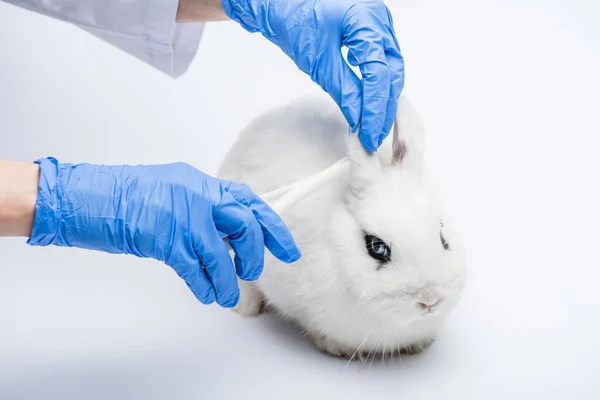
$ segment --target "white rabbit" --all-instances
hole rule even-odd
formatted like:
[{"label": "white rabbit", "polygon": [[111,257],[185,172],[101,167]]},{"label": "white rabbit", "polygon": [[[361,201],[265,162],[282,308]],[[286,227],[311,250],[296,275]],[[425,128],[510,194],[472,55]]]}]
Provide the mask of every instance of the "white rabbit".
[{"label": "white rabbit", "polygon": [[365,354],[392,355],[420,352],[432,342],[440,325],[456,303],[465,282],[465,255],[459,239],[451,227],[423,174],[423,155],[424,133],[419,117],[406,97],[401,95],[395,127],[376,154],[369,154],[363,148],[357,136],[348,134],[348,125],[336,104],[328,97],[302,99],[259,116],[245,128],[225,158],[219,172],[219,177],[244,183],[257,193],[273,190],[323,170],[348,154],[351,164],[348,175],[316,191],[282,216],[292,233],[302,253],[301,260],[289,265],[279,262],[267,251],[263,275],[255,282],[239,281],[241,296],[235,311],[245,316],[256,316],[267,308],[299,323],[319,349],[332,355],[351,359]]}]

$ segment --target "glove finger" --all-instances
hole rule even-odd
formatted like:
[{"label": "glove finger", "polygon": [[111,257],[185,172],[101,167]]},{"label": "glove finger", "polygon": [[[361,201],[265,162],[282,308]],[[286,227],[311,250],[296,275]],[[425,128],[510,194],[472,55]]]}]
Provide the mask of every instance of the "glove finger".
[{"label": "glove finger", "polygon": [[381,3],[375,5],[356,7],[350,9],[342,22],[345,31],[341,42],[349,48],[349,60],[360,69],[363,81],[363,92],[361,122],[359,136],[366,150],[371,151],[376,151],[380,143],[390,131],[392,118],[387,116],[388,104],[392,90],[391,86],[393,78],[388,59],[388,49],[394,49],[399,50],[395,36],[391,14],[385,4]]},{"label": "glove finger", "polygon": [[223,307],[232,307],[236,305],[239,299],[239,289],[234,267],[226,245],[216,230],[213,221],[209,217],[204,227],[202,236],[196,239],[195,248],[196,255],[213,285],[215,290],[217,303]]},{"label": "glove finger", "polygon": [[393,17],[389,9],[386,6],[386,11],[388,18],[388,31],[386,51],[386,56],[391,74],[391,81],[390,98],[388,102],[388,106],[386,112],[386,118],[383,132],[385,134],[380,137],[380,145],[390,131],[397,114],[398,101],[404,87],[405,79],[404,61],[398,41],[395,33]]},{"label": "glove finger", "polygon": [[[363,37],[364,33],[361,29],[349,29],[343,43],[349,48],[349,60],[355,65],[359,66],[363,80],[362,85],[362,103],[361,124],[359,137],[366,150],[373,152],[377,150],[380,136],[382,135],[386,118],[386,111],[390,93],[390,85],[391,79],[382,39],[378,33],[370,32],[370,37]],[[352,26],[357,24],[349,24]]]},{"label": "glove finger", "polygon": [[359,137],[366,150],[373,152],[377,150],[382,136],[386,137],[386,132],[384,132],[384,127],[386,120],[386,113],[390,95],[390,72],[386,63],[376,62],[368,62],[361,65],[361,69],[363,76],[363,106],[361,120],[361,129],[359,133]]},{"label": "glove finger", "polygon": [[184,279],[187,285],[197,299],[204,304],[208,305],[213,303],[216,298],[215,290],[213,285],[200,264],[196,259],[196,263],[192,265],[194,270],[193,274]]},{"label": "glove finger", "polygon": [[265,245],[274,256],[283,262],[290,263],[297,261],[301,255],[300,251],[297,246],[291,233],[279,215],[274,211],[258,196],[251,191],[247,186],[233,182],[228,182],[226,190],[239,202],[249,208],[252,212],[255,218],[261,227]]},{"label": "glove finger", "polygon": [[311,77],[317,83],[331,96],[338,106],[353,131],[357,129],[360,121],[362,104],[362,84],[359,78],[345,61],[341,53],[339,43],[333,40],[328,44],[329,48],[326,53],[330,55],[325,62],[321,63],[320,68],[315,68],[315,76]]},{"label": "glove finger", "polygon": [[264,247],[265,245],[262,230],[252,211],[244,205],[237,202],[233,196],[229,193],[225,192],[219,205],[213,212],[213,216],[216,228],[221,232],[227,235],[230,244],[235,253],[234,260],[237,274],[241,279],[248,280],[257,280],[263,270],[264,264]]},{"label": "glove finger", "polygon": [[[362,92],[363,94],[362,84],[359,78],[340,55],[342,73],[341,94],[340,108],[351,128],[352,132],[355,132],[361,120],[362,100]],[[352,55],[349,54],[349,60]]]},{"label": "glove finger", "polygon": [[195,254],[190,255],[186,252],[172,252],[167,262],[185,283],[199,301],[207,305],[213,303],[216,299],[214,287],[199,262]]},{"label": "glove finger", "polygon": [[[359,62],[355,55],[351,52],[349,52],[348,55],[348,63],[353,66],[359,66]],[[361,85],[362,87],[362,82]]]},{"label": "glove finger", "polygon": [[398,101],[404,87],[404,61],[398,50],[393,49],[388,52],[388,62],[390,66],[391,76],[391,81],[390,96],[386,111],[386,117],[383,132],[379,139],[379,146],[389,133],[397,115]]},{"label": "glove finger", "polygon": [[393,47],[397,49],[399,53],[400,52],[400,48],[395,31],[393,17],[391,12],[387,6],[385,6],[386,13],[388,18],[388,30],[390,34],[390,38],[393,42],[394,46]]}]

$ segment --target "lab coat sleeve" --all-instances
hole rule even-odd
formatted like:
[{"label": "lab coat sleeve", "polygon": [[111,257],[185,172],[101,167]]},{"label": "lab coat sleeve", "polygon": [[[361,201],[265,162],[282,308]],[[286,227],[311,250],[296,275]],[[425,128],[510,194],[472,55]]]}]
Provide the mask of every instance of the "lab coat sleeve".
[{"label": "lab coat sleeve", "polygon": [[186,72],[196,53],[204,27],[204,23],[175,23],[179,0],[4,0],[17,6],[57,19],[71,23],[165,73],[175,78]]}]

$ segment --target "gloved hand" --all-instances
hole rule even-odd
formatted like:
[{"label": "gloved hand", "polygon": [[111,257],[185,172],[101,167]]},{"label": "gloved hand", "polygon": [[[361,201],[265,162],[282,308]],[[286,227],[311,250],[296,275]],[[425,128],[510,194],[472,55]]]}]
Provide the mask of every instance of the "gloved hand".
[{"label": "gloved hand", "polygon": [[[209,304],[215,301],[223,307],[234,307],[240,296],[235,274],[246,280],[256,280],[262,272],[265,246],[279,259],[288,263],[295,261],[301,256],[290,232],[276,213],[247,187],[230,181],[218,180],[184,163],[146,166],[111,166],[84,164],[76,165],[60,163],[54,158],[36,160],[40,167],[39,190],[31,236],[27,242],[32,245],[56,245],[127,254],[163,261],[175,270],[202,303]],[[229,241],[235,253],[235,269],[222,237],[229,234]]]},{"label": "gloved hand", "polygon": [[[247,31],[260,33],[283,50],[294,62],[329,94],[337,103],[353,131],[360,125],[359,137],[366,150],[374,152],[390,132],[396,113],[398,100],[404,85],[404,63],[394,31],[392,16],[382,0],[222,0],[222,5],[229,18],[238,22]],[[348,60],[351,65],[360,67],[362,82],[344,61],[341,51],[342,46],[349,48]]]}]

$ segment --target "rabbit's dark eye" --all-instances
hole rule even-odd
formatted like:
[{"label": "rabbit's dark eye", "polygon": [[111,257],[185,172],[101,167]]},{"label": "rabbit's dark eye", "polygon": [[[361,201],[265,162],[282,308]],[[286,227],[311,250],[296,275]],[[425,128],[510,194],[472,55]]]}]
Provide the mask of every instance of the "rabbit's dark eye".
[{"label": "rabbit's dark eye", "polygon": [[365,244],[369,255],[373,258],[383,263],[389,262],[391,258],[391,249],[384,241],[377,237],[372,235],[366,234],[365,237]]}]

